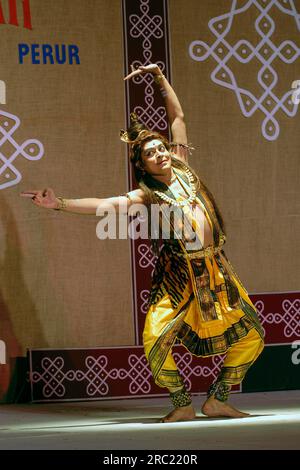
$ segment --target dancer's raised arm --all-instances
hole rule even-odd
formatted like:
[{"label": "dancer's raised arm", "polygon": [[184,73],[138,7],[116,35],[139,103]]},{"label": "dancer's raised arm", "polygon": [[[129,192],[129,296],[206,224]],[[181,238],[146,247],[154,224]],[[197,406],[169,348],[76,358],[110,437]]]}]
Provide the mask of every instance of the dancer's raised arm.
[{"label": "dancer's raised arm", "polygon": [[157,64],[150,64],[146,66],[141,66],[134,70],[123,79],[126,80],[132,78],[137,75],[141,74],[150,73],[154,76],[154,80],[160,88],[165,104],[173,141],[178,144],[183,144],[175,149],[176,157],[187,163],[188,158],[187,137],[186,127],[184,119],[184,114],[178,98],[174,90],[166,78]]}]

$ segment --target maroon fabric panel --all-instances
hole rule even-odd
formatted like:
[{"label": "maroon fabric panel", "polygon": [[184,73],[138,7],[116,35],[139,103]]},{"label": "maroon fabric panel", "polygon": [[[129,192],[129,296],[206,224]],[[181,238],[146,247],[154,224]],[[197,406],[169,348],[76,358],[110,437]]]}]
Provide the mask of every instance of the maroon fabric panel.
[{"label": "maroon fabric panel", "polygon": [[[166,77],[170,80],[168,21],[167,1],[163,0],[159,2],[152,0],[123,0],[124,51],[124,73],[127,74],[131,71],[130,67],[131,63],[136,67],[153,63],[158,63]],[[166,113],[163,100],[157,86],[154,82],[151,75],[144,75],[126,82],[126,97],[127,125],[129,125],[130,112],[135,112],[146,126],[168,136],[168,126]],[[146,305],[149,294],[151,274],[154,268],[155,260],[148,240],[140,240],[132,241],[131,247],[132,265],[133,299],[135,322],[136,344],[142,344],[142,332],[144,324],[146,309]],[[128,186],[130,190],[136,188],[130,162],[128,165]]]}]

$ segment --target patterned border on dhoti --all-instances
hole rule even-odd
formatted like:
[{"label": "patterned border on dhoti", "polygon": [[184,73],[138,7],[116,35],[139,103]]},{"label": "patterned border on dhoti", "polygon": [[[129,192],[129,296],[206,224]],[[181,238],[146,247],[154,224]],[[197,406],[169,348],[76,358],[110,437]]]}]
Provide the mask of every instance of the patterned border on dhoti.
[{"label": "patterned border on dhoti", "polygon": [[249,361],[251,362],[246,363],[236,366],[226,366],[222,367],[220,373],[218,377],[218,381],[226,382],[227,384],[231,385],[240,384],[244,378],[253,361]]},{"label": "patterned border on dhoti", "polygon": [[258,319],[256,312],[251,305],[250,305],[242,298],[242,310],[244,311],[245,315],[241,317],[238,321],[225,330],[222,334],[206,338],[200,338],[190,325],[183,321],[182,326],[178,334],[178,338],[185,347],[194,355],[200,357],[206,357],[225,353],[231,346],[242,338],[246,336],[251,329],[255,328],[263,339],[263,331]]},{"label": "patterned border on dhoti", "polygon": [[[166,386],[162,381],[158,379],[160,373],[167,356],[183,326],[183,320],[187,312],[187,310],[191,302],[194,298],[194,293],[192,293],[189,298],[187,302],[181,307],[178,313],[174,319],[168,323],[164,330],[155,343],[151,350],[149,354],[148,361],[152,371],[153,376],[155,381],[161,383],[161,385]],[[170,373],[168,370],[168,375],[170,374],[172,377],[172,370]],[[166,371],[163,372],[166,374]]]}]

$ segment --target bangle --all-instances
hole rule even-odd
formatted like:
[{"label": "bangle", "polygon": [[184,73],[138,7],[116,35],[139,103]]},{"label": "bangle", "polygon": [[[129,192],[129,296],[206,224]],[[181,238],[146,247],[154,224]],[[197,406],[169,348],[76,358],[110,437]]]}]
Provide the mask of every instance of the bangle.
[{"label": "bangle", "polygon": [[162,74],[155,74],[154,76],[154,80],[156,84],[159,84],[161,80],[162,80],[166,77]]},{"label": "bangle", "polygon": [[58,201],[58,207],[53,210],[62,210],[66,208],[66,204],[67,200],[61,197],[57,197]]}]

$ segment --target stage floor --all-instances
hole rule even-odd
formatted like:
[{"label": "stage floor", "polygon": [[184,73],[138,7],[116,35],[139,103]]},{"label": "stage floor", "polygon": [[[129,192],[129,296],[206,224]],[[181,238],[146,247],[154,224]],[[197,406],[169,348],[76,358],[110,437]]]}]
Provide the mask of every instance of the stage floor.
[{"label": "stage floor", "polygon": [[39,404],[22,404],[0,405],[0,449],[79,449],[117,450],[132,449],[160,450],[165,449],[184,449],[188,450],[221,449],[300,449],[300,391],[290,391],[242,394],[232,394],[230,402],[236,407],[251,413],[250,417],[239,419],[213,419],[203,416],[200,411],[201,405],[206,397],[202,395],[192,397],[197,411],[197,420],[190,422],[172,423],[166,424],[157,421],[171,410],[168,398],[139,399]]}]

